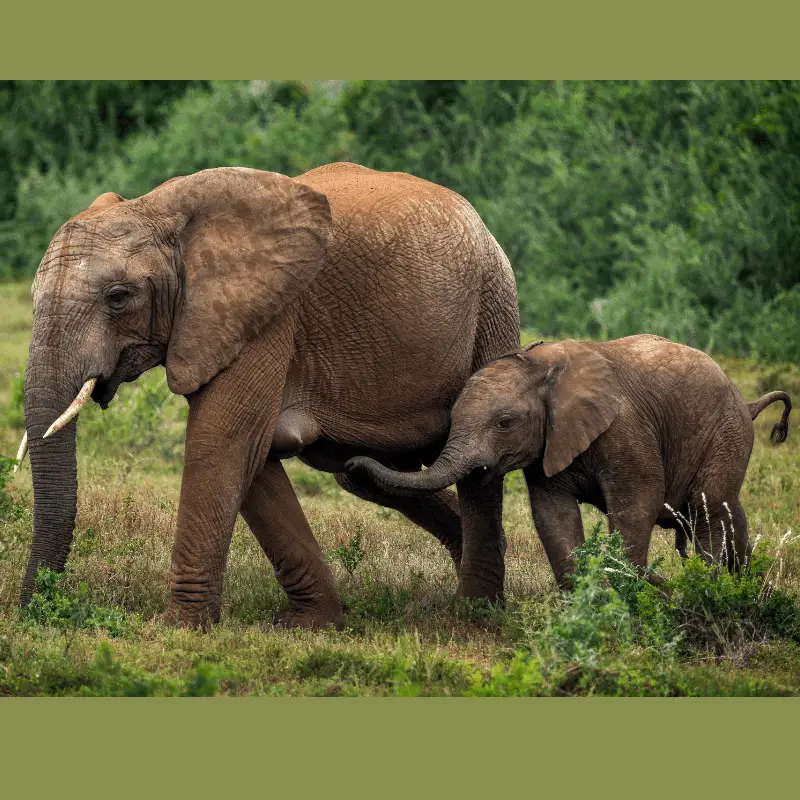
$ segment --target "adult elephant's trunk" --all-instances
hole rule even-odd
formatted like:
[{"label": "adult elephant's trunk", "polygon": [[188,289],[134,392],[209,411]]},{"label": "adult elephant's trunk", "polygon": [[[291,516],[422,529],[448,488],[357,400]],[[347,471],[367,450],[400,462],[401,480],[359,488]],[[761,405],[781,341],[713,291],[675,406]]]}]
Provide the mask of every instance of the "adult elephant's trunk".
[{"label": "adult elephant's trunk", "polygon": [[34,532],[32,548],[20,596],[20,605],[26,605],[35,590],[35,579],[39,567],[46,567],[56,571],[64,570],[72,540],[77,507],[76,423],[72,421],[47,439],[43,438],[52,424],[74,400],[80,388],[80,382],[58,373],[48,361],[41,347],[38,351],[33,349],[26,372],[25,393],[25,415],[34,493]]},{"label": "adult elephant's trunk", "polygon": [[429,469],[416,472],[402,472],[393,470],[368,457],[356,457],[349,460],[346,466],[349,471],[361,470],[367,473],[372,480],[383,489],[394,494],[410,495],[423,494],[442,490],[462,479],[470,472],[477,468],[482,468],[484,464],[467,452],[451,439],[436,461]]}]

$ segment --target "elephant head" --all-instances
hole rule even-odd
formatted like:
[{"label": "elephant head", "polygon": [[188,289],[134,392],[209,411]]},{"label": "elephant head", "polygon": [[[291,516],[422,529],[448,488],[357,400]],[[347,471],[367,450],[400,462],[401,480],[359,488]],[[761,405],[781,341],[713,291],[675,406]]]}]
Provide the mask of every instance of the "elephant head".
[{"label": "elephant head", "polygon": [[612,424],[619,410],[621,393],[610,362],[585,344],[569,340],[561,343],[531,345],[501,358],[476,373],[469,379],[453,407],[448,441],[437,460],[429,469],[414,473],[394,471],[369,458],[357,457],[348,461],[348,470],[365,470],[373,481],[388,491],[404,494],[439,491],[459,481],[475,470],[501,475],[542,458],[544,474],[550,477],[562,471]]},{"label": "elephant head", "polygon": [[122,382],[131,381],[150,368],[163,363],[171,391],[184,395],[193,393],[233,362],[243,347],[310,284],[323,264],[332,217],[326,197],[289,177],[243,168],[219,168],[173,179],[133,201],[108,192],[58,230],[40,264],[32,289],[34,318],[25,383],[25,414],[34,490],[34,540],[21,595],[22,604],[30,599],[38,566],[63,570],[71,543],[76,510],[77,489],[74,418],[89,396],[106,408]]}]

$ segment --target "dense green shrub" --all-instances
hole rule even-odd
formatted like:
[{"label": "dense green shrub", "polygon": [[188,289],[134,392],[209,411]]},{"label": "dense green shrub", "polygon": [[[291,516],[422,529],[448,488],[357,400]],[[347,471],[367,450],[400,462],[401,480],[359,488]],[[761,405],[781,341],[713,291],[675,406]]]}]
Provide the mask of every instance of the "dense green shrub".
[{"label": "dense green shrub", "polygon": [[112,190],[126,197],[135,197],[148,192],[169,178],[217,166],[247,166],[295,175],[320,164],[341,159],[346,155],[347,137],[341,112],[325,93],[315,91],[298,104],[282,105],[269,88],[238,82],[215,83],[211,92],[194,87],[172,105],[168,119],[160,129],[130,137],[115,151],[97,156],[90,165],[71,165],[46,172],[31,171],[19,182],[15,217],[16,245],[6,255],[14,272],[33,272],[51,237],[64,220],[88,206],[97,195]]},{"label": "dense green shrub", "polygon": [[88,599],[88,586],[82,582],[75,592],[69,592],[65,587],[65,575],[45,568],[40,568],[36,578],[36,590],[27,606],[20,611],[23,618],[41,625],[47,625],[68,630],[89,629],[104,630],[114,637],[124,634],[128,624],[128,618],[125,613],[116,609],[97,606]]},{"label": "dense green shrub", "polygon": [[17,238],[15,227],[11,221],[15,215],[17,183],[32,171],[43,172],[65,168],[82,170],[90,167],[97,156],[116,151],[125,138],[135,133],[158,129],[171,110],[170,103],[192,86],[208,86],[208,81],[48,81],[0,81],[0,244],[4,249]]},{"label": "dense green shrub", "polygon": [[[523,605],[516,626],[516,653],[509,662],[495,665],[489,677],[476,673],[470,693],[481,695],[547,695],[579,694],[632,695],[707,694],[711,684],[717,693],[726,691],[701,671],[688,670],[685,665],[697,660],[725,657],[735,660],[747,647],[770,640],[800,643],[800,608],[796,598],[764,581],[772,561],[760,555],[739,575],[732,575],[692,556],[663,588],[654,587],[628,560],[620,534],[602,534],[598,526],[583,546],[576,550],[575,590],[559,599],[544,620],[528,618],[529,608]],[[740,694],[771,693],[777,689],[760,684],[746,685],[746,681],[730,690]],[[657,570],[657,562],[647,572]]]},{"label": "dense green shrub", "polygon": [[127,115],[136,123],[120,127],[118,81],[85,92],[90,131],[64,124],[57,110],[80,89],[67,87],[61,95],[49,84],[30,90],[36,102],[16,104],[2,131],[28,126],[13,159],[14,198],[2,201],[0,274],[31,275],[57,225],[105,190],[135,197],[173,176],[216,165],[245,165],[296,175],[317,164],[346,158],[378,169],[407,171],[451,187],[471,200],[508,254],[516,273],[523,324],[549,336],[617,337],[637,332],[659,333],[701,348],[773,361],[800,361],[800,81],[704,81],[354,81],[338,92],[320,84],[254,81],[156,89],[131,87]]}]

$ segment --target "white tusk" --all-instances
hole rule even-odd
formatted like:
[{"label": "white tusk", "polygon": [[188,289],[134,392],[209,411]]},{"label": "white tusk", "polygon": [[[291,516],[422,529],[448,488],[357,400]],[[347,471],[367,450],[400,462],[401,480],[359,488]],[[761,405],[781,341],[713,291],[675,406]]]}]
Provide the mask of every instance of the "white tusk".
[{"label": "white tusk", "polygon": [[21,464],[27,453],[28,447],[28,435],[26,430],[23,437],[16,456],[16,463],[13,469],[13,474],[20,470]]},{"label": "white tusk", "polygon": [[91,378],[85,383],[76,397],[64,413],[56,420],[52,424],[44,435],[43,439],[47,438],[54,433],[59,431],[77,416],[89,398],[97,382],[97,378]]}]

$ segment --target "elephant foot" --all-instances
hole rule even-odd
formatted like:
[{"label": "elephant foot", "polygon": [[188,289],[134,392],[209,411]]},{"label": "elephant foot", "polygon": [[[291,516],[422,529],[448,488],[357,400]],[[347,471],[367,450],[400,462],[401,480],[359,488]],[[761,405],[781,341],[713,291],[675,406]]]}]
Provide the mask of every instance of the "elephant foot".
[{"label": "elephant foot", "polygon": [[474,604],[485,604],[502,607],[505,603],[504,592],[502,587],[473,582],[462,582],[456,594],[456,599],[460,601],[464,600]]},{"label": "elephant foot", "polygon": [[162,624],[172,627],[192,629],[198,629],[205,633],[209,631],[214,624],[218,624],[220,620],[220,611],[219,604],[209,604],[201,606],[194,604],[179,603],[173,600],[169,604],[166,610],[160,617]]},{"label": "elephant foot", "polygon": [[498,592],[489,594],[477,593],[465,593],[460,591],[455,594],[456,602],[465,602],[476,607],[486,607],[505,608],[505,598],[503,592]]},{"label": "elephant foot", "polygon": [[340,631],[344,629],[344,618],[341,609],[330,609],[311,611],[305,611],[289,609],[275,618],[274,623],[276,627],[295,628],[318,630],[323,630],[330,626]]},{"label": "elephant foot", "polygon": [[462,564],[459,585],[456,595],[457,599],[474,602],[479,601],[493,605],[504,605],[504,572],[502,560],[497,568],[487,568],[482,565],[470,564]]}]

